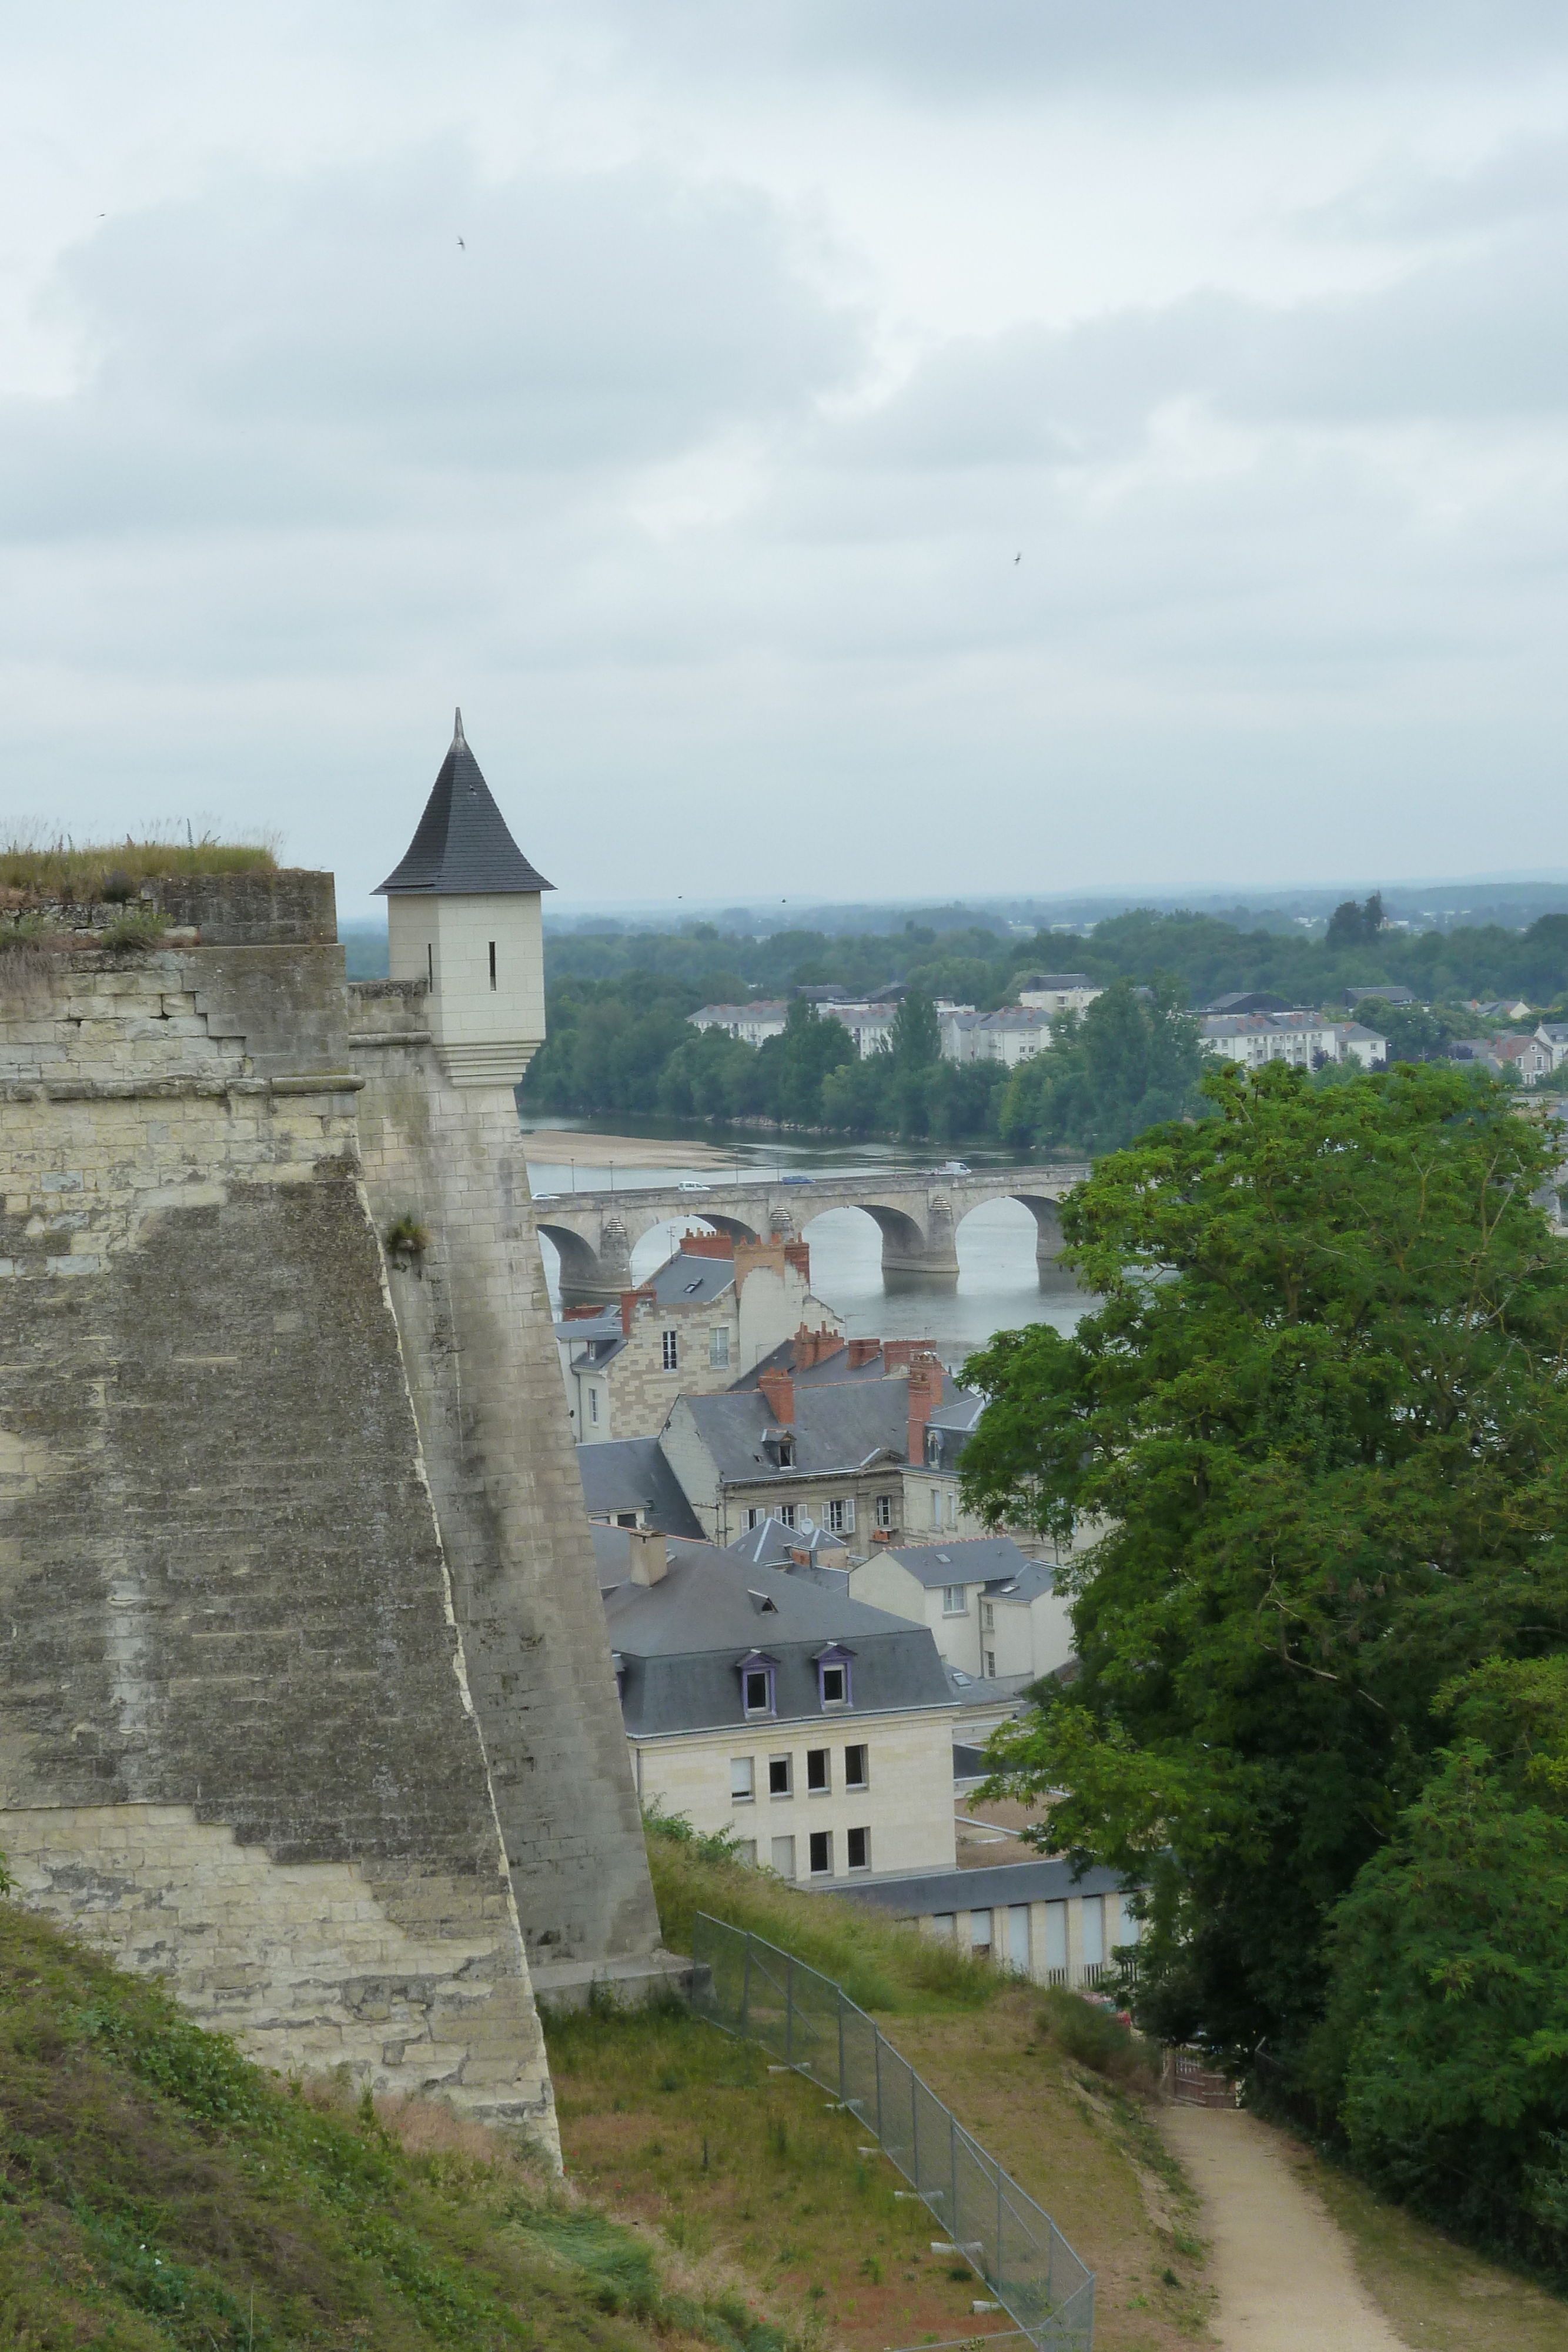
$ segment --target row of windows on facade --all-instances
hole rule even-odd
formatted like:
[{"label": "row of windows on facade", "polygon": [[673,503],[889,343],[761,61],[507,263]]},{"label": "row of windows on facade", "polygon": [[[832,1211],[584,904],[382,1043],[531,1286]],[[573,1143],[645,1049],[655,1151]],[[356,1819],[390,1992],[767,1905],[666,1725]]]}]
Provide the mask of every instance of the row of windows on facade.
[{"label": "row of windows on facade", "polygon": [[[776,1678],[779,1662],[766,1654],[756,1653],[740,1666],[744,1713],[748,1717],[772,1717],[777,1715]],[[818,1674],[820,1704],[826,1709],[852,1706],[852,1653],[832,1644],[813,1659]]]},{"label": "row of windows on facade", "polygon": [[[806,1788],[808,1795],[827,1795],[832,1792],[831,1750],[826,1747],[806,1749]],[[753,1803],[758,1792],[756,1758],[750,1755],[730,1758],[732,1802]],[[767,1785],[769,1799],[789,1799],[795,1794],[794,1758],[790,1753],[767,1758]],[[869,1789],[869,1748],[864,1744],[848,1744],[843,1750],[843,1788],[848,1791],[863,1791]]]},{"label": "row of windows on facade", "polygon": [[[710,1369],[727,1369],[730,1360],[730,1333],[727,1328],[722,1326],[711,1328],[708,1334],[708,1360]],[[676,1328],[665,1328],[661,1335],[663,1369],[667,1372],[680,1370],[680,1334]]]},{"label": "row of windows on facade", "polygon": [[[835,1874],[834,1832],[829,1831],[810,1832],[806,1840],[809,1876],[828,1878]],[[868,1872],[872,1866],[870,1828],[854,1826],[844,1832],[844,1865],[847,1872]],[[769,1840],[769,1866],[779,1876],[793,1880],[797,1875],[797,1839],[792,1835],[780,1835]],[[755,1866],[758,1860],[758,1841],[737,1840],[735,1850],[738,1860]]]},{"label": "row of windows on facade", "polygon": [[[744,1510],[744,1527],[747,1531],[756,1529],[770,1516],[789,1528],[812,1526],[811,1507],[790,1502],[747,1507]],[[815,1505],[815,1524],[832,1534],[855,1532],[857,1503],[852,1496],[828,1498]],[[882,1493],[873,1498],[874,1525],[880,1530],[892,1530],[896,1524],[896,1496]],[[940,1488],[930,1489],[929,1514],[932,1529],[940,1529],[944,1524],[944,1496]],[[957,1497],[951,1492],[946,1497],[946,1525],[950,1528],[956,1526]],[[961,1602],[957,1613],[964,1613]]]},{"label": "row of windows on facade", "polygon": [[[1000,1959],[1023,1972],[1063,1970],[1068,1967],[1067,1902],[1048,1900],[1043,1906],[1043,1949],[1038,1954],[1031,1952],[1031,1916],[1030,1905],[1010,1906],[1004,1909],[975,1909],[970,1914],[970,1946],[976,1956]],[[1086,1969],[1102,1968],[1107,1959],[1106,1898],[1100,1896],[1082,1897],[1080,1964]],[[930,1921],[934,1933],[950,1939],[955,1936],[956,1914],[935,1914]],[[1137,1941],[1137,1924],[1124,1905],[1120,1941],[1128,1944]]]}]

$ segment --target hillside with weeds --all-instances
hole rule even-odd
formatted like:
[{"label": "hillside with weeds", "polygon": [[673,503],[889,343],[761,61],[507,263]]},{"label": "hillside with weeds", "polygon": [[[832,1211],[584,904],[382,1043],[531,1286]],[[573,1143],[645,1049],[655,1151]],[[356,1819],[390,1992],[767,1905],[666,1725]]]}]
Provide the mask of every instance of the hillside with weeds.
[{"label": "hillside with weeds", "polygon": [[123,1975],[39,1920],[0,1899],[0,2344],[25,2352],[99,2346],[106,2352],[291,2352],[305,2346],[337,2352],[499,2351],[627,2352],[703,2343],[724,2352],[787,2352],[787,2340],[737,2284],[667,2276],[656,2244],[548,2177],[517,2140],[462,2120],[439,2103],[371,2100],[333,2081],[287,2084],[186,2020],[158,1988]]},{"label": "hillside with weeds", "polygon": [[972,1961],[968,1955],[872,1907],[796,1888],[787,1881],[737,1860],[725,1837],[699,1835],[682,1819],[652,1811],[644,1814],[649,1858],[664,1942],[672,1951],[691,1952],[694,1916],[699,1910],[769,1940],[836,1981],[860,2007],[894,2015],[931,2009],[971,2010],[986,2006],[1006,1980],[998,1972]]}]

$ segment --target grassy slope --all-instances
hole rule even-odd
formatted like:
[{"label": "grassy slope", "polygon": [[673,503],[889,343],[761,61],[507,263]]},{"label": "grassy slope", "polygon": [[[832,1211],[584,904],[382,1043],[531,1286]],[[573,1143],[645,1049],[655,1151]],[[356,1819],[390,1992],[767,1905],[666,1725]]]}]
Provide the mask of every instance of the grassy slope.
[{"label": "grassy slope", "polygon": [[[968,2127],[1045,2208],[1098,2275],[1096,2352],[1165,2352],[1203,2333],[1208,2302],[1188,2187],[1148,2124],[1143,2099],[1076,2062],[1043,2018],[1040,1996],[946,1946],[860,1907],[804,1893],[658,1833],[649,1848],[664,1932],[674,1948],[689,1949],[691,1915],[699,1908],[764,1935],[845,1984]],[[789,2078],[758,2074],[758,2054],[699,2026],[659,2040],[649,2023],[625,2021],[611,2034],[566,2020],[549,2029],[567,2163],[668,2229],[672,2220],[712,2251],[747,2262],[803,2315],[814,2306],[841,2339],[868,2352],[967,2332],[974,2284],[928,2252],[935,2226],[920,2206],[894,2199],[902,2184],[884,2158],[858,2158],[859,2126],[825,2112],[821,2095]],[[709,2168],[700,2165],[703,2133],[709,2137]]]},{"label": "grassy slope", "polygon": [[183,2020],[160,1990],[118,1973],[40,1922],[0,1901],[0,2343],[28,2352],[81,2346],[127,2352],[319,2347],[402,2352],[434,2345],[472,2352],[515,2346],[585,2352],[648,2352],[655,2341],[716,2344],[723,2352],[783,2352],[784,2340],[743,2294],[695,2275],[674,2293],[647,2241],[544,2179],[503,2140],[433,2106],[359,2107],[329,2084],[305,2094],[269,2076]]}]

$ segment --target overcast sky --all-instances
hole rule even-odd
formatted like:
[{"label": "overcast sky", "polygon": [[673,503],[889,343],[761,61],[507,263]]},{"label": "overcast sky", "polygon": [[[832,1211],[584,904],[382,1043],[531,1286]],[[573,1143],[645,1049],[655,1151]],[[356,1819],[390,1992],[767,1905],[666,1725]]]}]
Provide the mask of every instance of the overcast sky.
[{"label": "overcast sky", "polygon": [[100,837],[161,821],[279,832],[287,861],[334,866],[348,916],[402,854],[448,740],[454,703],[517,839],[564,899],[847,898],[1234,885],[1563,866],[1568,641],[1568,9],[1540,0],[140,0],[26,8],[0,5],[0,816]]}]

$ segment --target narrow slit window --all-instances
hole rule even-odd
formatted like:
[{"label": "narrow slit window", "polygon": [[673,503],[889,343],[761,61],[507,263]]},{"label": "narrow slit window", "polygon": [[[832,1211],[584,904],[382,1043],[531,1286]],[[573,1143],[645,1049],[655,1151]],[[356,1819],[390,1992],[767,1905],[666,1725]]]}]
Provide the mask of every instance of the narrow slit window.
[{"label": "narrow slit window", "polygon": [[434,953],[433,943],[427,942],[427,984],[430,990],[434,991]]},{"label": "narrow slit window", "polygon": [[489,986],[493,993],[497,989],[497,954],[496,942],[492,940],[488,944]]}]

